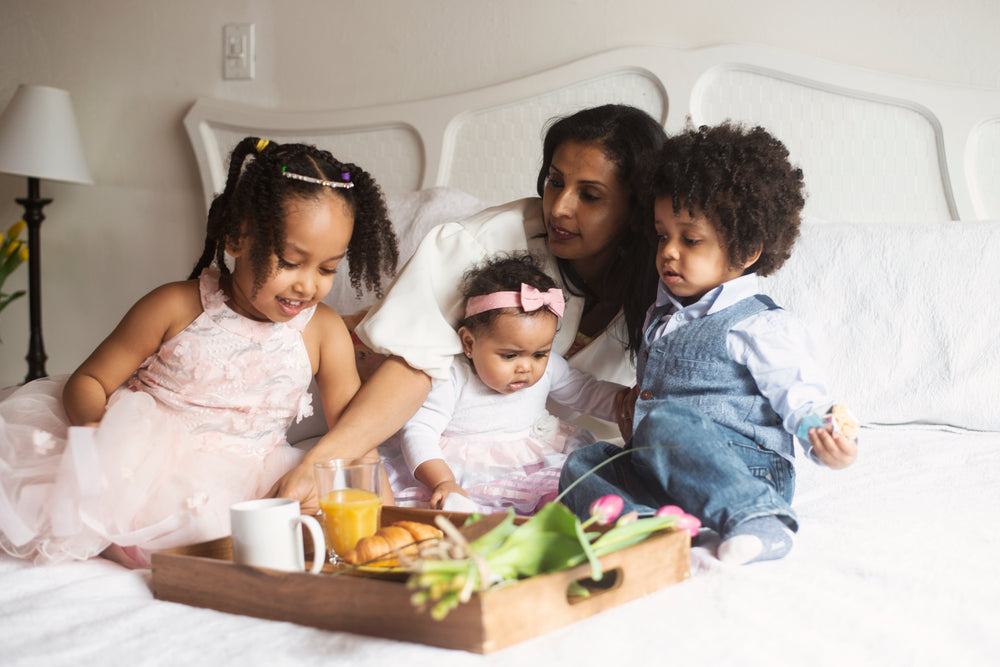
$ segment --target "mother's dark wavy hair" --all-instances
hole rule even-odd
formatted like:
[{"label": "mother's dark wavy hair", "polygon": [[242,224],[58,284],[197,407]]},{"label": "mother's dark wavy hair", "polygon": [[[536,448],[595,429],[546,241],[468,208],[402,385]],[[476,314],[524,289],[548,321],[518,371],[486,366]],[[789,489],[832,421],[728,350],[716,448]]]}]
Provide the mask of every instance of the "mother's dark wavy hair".
[{"label": "mother's dark wavy hair", "polygon": [[[663,127],[645,111],[626,105],[610,104],[586,109],[559,119],[548,128],[543,143],[543,159],[536,183],[538,195],[542,197],[554,153],[563,142],[572,141],[599,147],[607,159],[615,165],[617,178],[629,196],[629,211],[626,232],[606,274],[606,282],[613,287],[613,299],[623,307],[627,331],[626,347],[634,355],[640,346],[645,313],[655,299],[657,280],[655,269],[656,242],[652,227],[652,198],[649,188],[651,176],[656,166],[665,137]],[[565,286],[576,294],[591,295],[591,290],[572,268],[568,261],[556,258]]]}]

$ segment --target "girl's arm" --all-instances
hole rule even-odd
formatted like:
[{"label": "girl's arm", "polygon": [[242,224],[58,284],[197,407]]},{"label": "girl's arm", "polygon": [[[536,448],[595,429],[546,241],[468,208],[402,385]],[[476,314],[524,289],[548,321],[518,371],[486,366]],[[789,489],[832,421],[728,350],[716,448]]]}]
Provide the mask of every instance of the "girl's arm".
[{"label": "girl's arm", "polygon": [[[353,343],[345,322],[336,312],[321,302],[302,335],[308,350],[328,430],[333,428],[360,387],[361,383],[356,364]],[[382,494],[383,502],[392,505],[393,499],[387,476],[381,473],[383,490]],[[312,479],[313,467],[310,463],[301,473]],[[305,512],[315,509],[303,500],[301,504]],[[348,458],[332,456],[328,458]]]},{"label": "girl's arm", "polygon": [[353,344],[348,329],[339,315],[325,304],[321,303],[304,331],[304,339],[308,348],[313,371],[319,392],[328,429],[334,426],[361,385],[356,365]]},{"label": "girl's arm", "polygon": [[96,425],[103,418],[109,396],[130,377],[148,357],[154,353],[162,343],[181,331],[202,312],[197,281],[186,281],[161,286],[145,296],[132,307],[114,330],[69,378],[63,390],[63,404],[71,425]]},{"label": "girl's arm", "polygon": [[409,366],[400,357],[390,357],[383,362],[352,399],[331,429],[305,456],[302,462],[278,480],[269,492],[269,497],[286,497],[300,500],[303,511],[318,509],[313,468],[315,462],[336,458],[358,458],[373,452],[376,447],[395,433],[420,407],[430,390],[431,381],[428,375]]}]

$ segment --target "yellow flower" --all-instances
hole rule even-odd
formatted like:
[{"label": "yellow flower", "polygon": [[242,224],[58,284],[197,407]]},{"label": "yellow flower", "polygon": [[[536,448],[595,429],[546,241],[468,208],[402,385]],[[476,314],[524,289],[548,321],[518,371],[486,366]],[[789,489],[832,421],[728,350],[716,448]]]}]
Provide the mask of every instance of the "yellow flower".
[{"label": "yellow flower", "polygon": [[22,219],[10,226],[7,232],[8,239],[13,239],[17,237],[26,226],[26,222]]},{"label": "yellow flower", "polygon": [[8,258],[17,253],[21,261],[26,261],[28,256],[28,247],[26,242],[15,240],[9,240],[4,244],[3,255],[4,259]]}]

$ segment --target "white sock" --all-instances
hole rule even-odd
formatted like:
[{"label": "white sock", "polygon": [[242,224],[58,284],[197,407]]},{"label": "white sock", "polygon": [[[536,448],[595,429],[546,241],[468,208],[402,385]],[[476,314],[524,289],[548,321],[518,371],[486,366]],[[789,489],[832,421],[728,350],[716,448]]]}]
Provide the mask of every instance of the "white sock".
[{"label": "white sock", "polygon": [[730,564],[742,565],[760,561],[779,559],[787,555],[793,546],[794,534],[783,522],[772,515],[749,520],[738,525],[723,538],[718,550],[718,557],[720,561]]}]

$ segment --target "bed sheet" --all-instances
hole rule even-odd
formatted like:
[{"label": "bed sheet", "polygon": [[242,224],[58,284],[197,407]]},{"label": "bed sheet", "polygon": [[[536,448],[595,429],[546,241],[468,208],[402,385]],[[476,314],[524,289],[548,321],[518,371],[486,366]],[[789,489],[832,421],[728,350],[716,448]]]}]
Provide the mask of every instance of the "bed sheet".
[{"label": "bed sheet", "polygon": [[785,560],[742,567],[724,566],[715,559],[712,539],[692,549],[692,579],[546,635],[485,656],[256,619],[155,600],[150,592],[150,571],[130,571],[101,559],[39,568],[5,556],[0,557],[0,665],[148,664],[349,665],[482,665],[621,664],[634,660],[717,665],[987,665],[1000,654],[1000,585],[995,574],[1000,542],[993,511],[1000,506],[1000,433],[910,428],[864,429],[861,457],[854,467],[837,472],[802,463],[795,503],[802,525],[795,548]]}]

